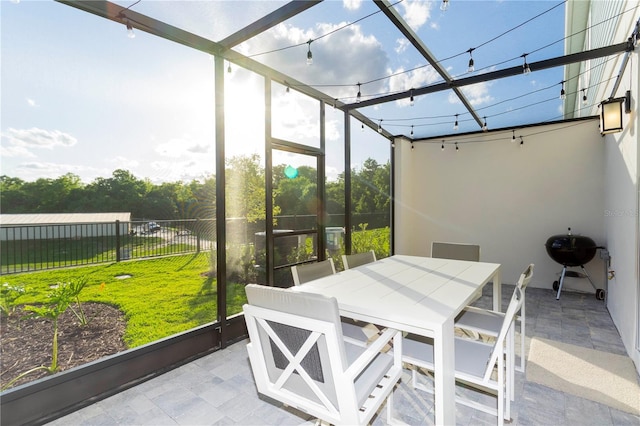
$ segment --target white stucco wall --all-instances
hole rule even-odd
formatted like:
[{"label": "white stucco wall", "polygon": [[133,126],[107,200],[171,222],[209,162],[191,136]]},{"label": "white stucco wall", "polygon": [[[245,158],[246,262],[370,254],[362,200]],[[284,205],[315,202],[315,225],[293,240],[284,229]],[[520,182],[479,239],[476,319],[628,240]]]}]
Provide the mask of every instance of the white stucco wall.
[{"label": "white stucco wall", "polygon": [[[626,83],[615,96],[622,96],[629,88],[632,92],[632,112],[623,116],[624,131],[620,133],[608,135],[604,138],[606,164],[605,185],[605,233],[611,257],[611,269],[615,275],[609,282],[608,308],[628,350],[640,373],[640,350],[638,350],[638,331],[640,327],[640,316],[638,312],[640,305],[639,253],[640,213],[638,180],[639,176],[638,164],[640,160],[640,154],[638,148],[638,129],[639,123],[637,111],[638,105],[637,97],[640,84],[639,74],[637,70],[631,79],[626,74],[623,79]],[[627,67],[627,74],[638,67],[638,54],[630,56],[630,63]]]},{"label": "white stucco wall", "polygon": [[[548,237],[566,232],[570,226],[574,234],[582,234],[593,238],[598,245],[605,245],[603,214],[604,206],[604,143],[598,131],[598,121],[585,121],[527,128],[516,131],[516,137],[523,135],[524,145],[510,142],[512,132],[478,134],[473,136],[471,143],[460,143],[457,153],[450,139],[442,152],[440,141],[414,143],[414,148],[406,141],[396,141],[396,253],[430,255],[431,241],[445,241],[474,243],[481,245],[481,260],[502,263],[504,283],[514,283],[527,264],[536,263],[535,271],[531,286],[551,289],[553,281],[558,279],[562,267],[548,256],[544,245]],[[586,267],[596,284],[602,288],[605,279],[604,262],[597,256]],[[564,288],[593,292],[593,288],[586,279],[567,278]]]}]

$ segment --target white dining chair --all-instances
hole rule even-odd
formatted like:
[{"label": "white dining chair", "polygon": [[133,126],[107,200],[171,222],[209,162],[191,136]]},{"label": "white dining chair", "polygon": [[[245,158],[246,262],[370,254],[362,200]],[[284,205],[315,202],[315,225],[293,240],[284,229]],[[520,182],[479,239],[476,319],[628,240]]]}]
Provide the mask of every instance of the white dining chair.
[{"label": "white dining chair", "polygon": [[[511,381],[513,377],[506,373],[505,358],[505,351],[510,352],[509,347],[513,348],[513,324],[515,313],[520,309],[523,300],[521,290],[516,287],[506,312],[497,338],[491,343],[459,337],[455,337],[455,377],[457,381],[486,393],[492,393],[497,394],[497,404],[489,406],[478,401],[460,396],[455,397],[457,402],[496,416],[498,425],[503,426],[505,419],[509,421],[511,417],[510,408],[511,399],[506,391],[511,388]],[[414,387],[429,392],[433,392],[430,388],[418,382],[418,374],[417,367],[434,372],[434,360],[433,339],[409,334],[403,340],[403,361],[412,366],[412,382]],[[507,358],[511,355],[507,352]]]},{"label": "white dining chair", "polygon": [[[297,286],[308,282],[335,274],[336,272],[333,260],[334,259],[330,258],[323,261],[316,262],[297,265],[292,266],[291,270],[294,283]],[[366,346],[369,340],[369,336],[366,331],[367,325],[348,318],[343,318],[341,323],[342,325],[342,332],[345,339],[351,343],[361,346]]]},{"label": "white dining chair", "polygon": [[[431,247],[431,257],[438,258],[469,261],[480,262],[480,246],[475,244],[443,242],[437,242],[433,241]],[[469,303],[472,303],[479,299],[483,294],[479,291]]]},{"label": "white dining chair", "polygon": [[480,262],[480,246],[473,244],[442,242],[432,242],[431,249],[431,257],[438,258],[473,261]]},{"label": "white dining chair", "polygon": [[322,422],[337,425],[367,425],[383,404],[387,402],[387,423],[392,424],[392,393],[402,374],[402,362],[401,358],[402,336],[397,330],[386,329],[377,340],[365,348],[350,344],[342,339],[339,311],[336,299],[310,293],[296,292],[285,289],[250,284],[245,287],[248,303],[243,306],[250,342],[247,346],[250,362],[258,392],[317,418]]},{"label": "white dining chair", "polygon": [[343,263],[345,270],[353,268],[369,263],[376,261],[376,256],[374,250],[371,250],[366,252],[354,254],[346,255],[342,255]]},{"label": "white dining chair", "polygon": [[[482,335],[494,337],[498,335],[505,313],[483,309],[477,307],[467,306],[456,319],[455,326],[461,329],[471,331]],[[520,372],[525,372],[526,357],[525,352],[526,324],[526,300],[525,291],[532,278],[533,274],[534,264],[529,264],[521,274],[515,286],[521,289],[523,302],[520,310],[516,316],[516,322],[519,322],[520,342],[520,367],[513,367]]]}]

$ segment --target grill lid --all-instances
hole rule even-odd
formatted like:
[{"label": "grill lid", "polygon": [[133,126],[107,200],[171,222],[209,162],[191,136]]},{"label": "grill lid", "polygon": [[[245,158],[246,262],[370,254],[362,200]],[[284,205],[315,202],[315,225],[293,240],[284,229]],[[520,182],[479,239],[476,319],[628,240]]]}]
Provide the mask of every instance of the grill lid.
[{"label": "grill lid", "polygon": [[548,255],[555,261],[566,266],[581,266],[587,263],[593,259],[596,253],[598,247],[592,238],[585,236],[571,234],[571,228],[568,228],[568,233],[555,235],[548,238],[545,245]]}]

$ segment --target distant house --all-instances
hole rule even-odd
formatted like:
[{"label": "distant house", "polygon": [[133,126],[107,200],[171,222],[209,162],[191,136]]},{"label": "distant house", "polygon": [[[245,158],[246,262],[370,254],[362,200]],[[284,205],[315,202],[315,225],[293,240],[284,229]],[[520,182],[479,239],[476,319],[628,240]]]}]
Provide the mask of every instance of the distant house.
[{"label": "distant house", "polygon": [[0,241],[15,240],[30,240],[67,238],[74,239],[102,236],[116,235],[116,224],[119,220],[119,231],[120,235],[128,234],[130,228],[131,212],[117,212],[113,213],[54,213],[32,214],[0,214]]}]

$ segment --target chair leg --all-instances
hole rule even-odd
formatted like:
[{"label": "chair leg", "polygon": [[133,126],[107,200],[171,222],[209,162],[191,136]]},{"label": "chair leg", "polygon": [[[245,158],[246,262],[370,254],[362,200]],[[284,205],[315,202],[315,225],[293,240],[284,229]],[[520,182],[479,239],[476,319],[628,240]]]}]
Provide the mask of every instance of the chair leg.
[{"label": "chair leg", "polygon": [[521,351],[520,367],[517,371],[525,373],[525,365],[526,361],[525,348],[526,326],[526,320],[525,305],[524,300],[521,308],[520,325]]},{"label": "chair leg", "polygon": [[515,326],[513,323],[509,330],[507,337],[507,363],[506,367],[507,393],[507,398],[511,401],[515,401],[515,332],[514,330]]}]

